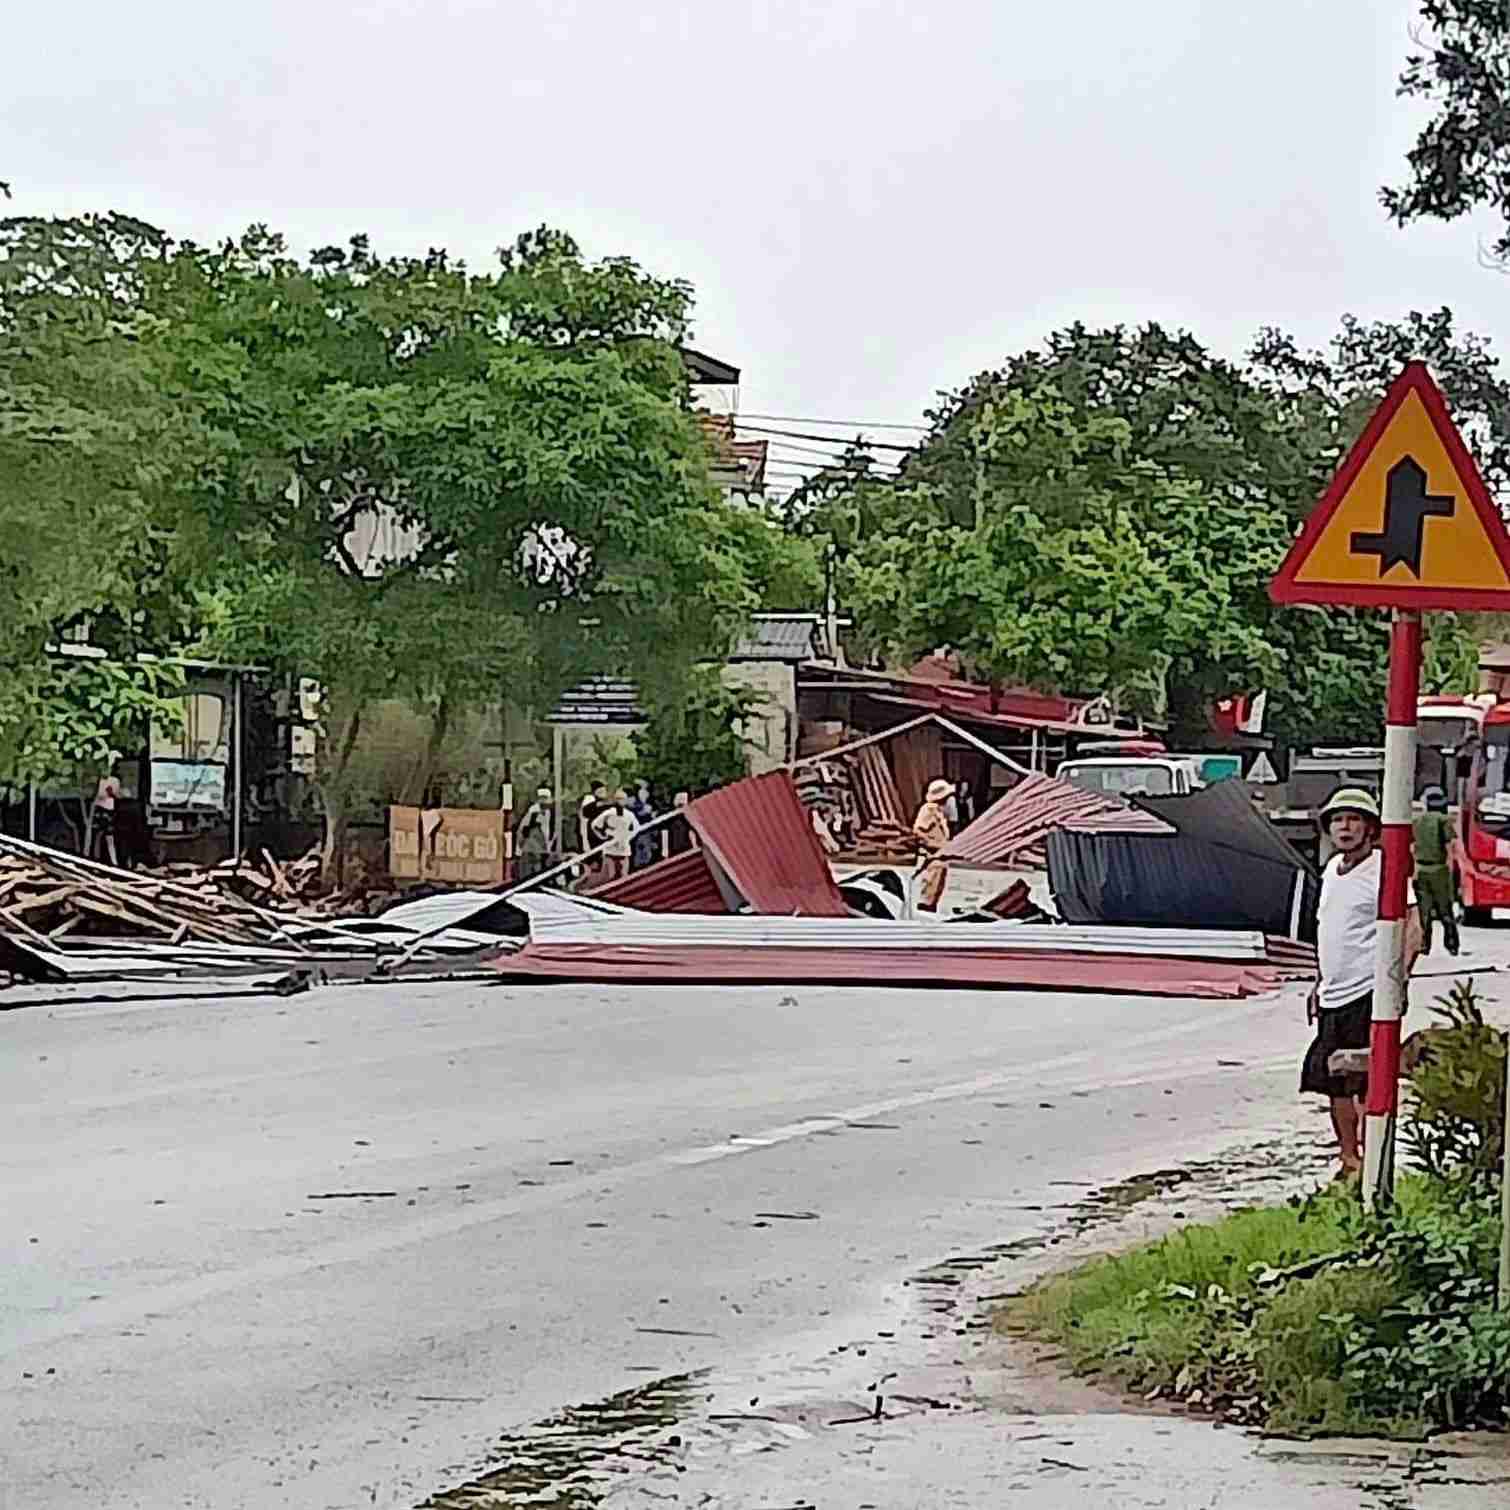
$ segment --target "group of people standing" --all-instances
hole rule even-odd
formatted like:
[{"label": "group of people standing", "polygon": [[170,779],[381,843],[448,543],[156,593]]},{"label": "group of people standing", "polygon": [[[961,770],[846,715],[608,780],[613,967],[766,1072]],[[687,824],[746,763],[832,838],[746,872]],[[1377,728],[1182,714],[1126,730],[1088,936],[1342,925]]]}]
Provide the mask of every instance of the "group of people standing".
[{"label": "group of people standing", "polygon": [[[595,782],[579,804],[575,833],[568,835],[557,823],[550,790],[542,786],[515,828],[517,876],[522,880],[539,874],[554,862],[566,857],[568,843],[578,855],[601,851],[587,866],[586,882],[591,885],[607,883],[693,846],[689,825],[680,817],[651,828],[657,816],[648,783],[640,781],[631,795],[625,787],[610,792],[604,782]],[[678,812],[689,804],[689,793],[677,792],[672,811]]]}]

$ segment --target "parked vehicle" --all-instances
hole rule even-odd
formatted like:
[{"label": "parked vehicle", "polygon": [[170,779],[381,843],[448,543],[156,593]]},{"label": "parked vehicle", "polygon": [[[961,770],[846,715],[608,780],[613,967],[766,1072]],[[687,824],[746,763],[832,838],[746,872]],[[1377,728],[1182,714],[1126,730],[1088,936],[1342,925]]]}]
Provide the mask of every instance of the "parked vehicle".
[{"label": "parked vehicle", "polygon": [[1083,789],[1111,796],[1154,796],[1183,795],[1194,791],[1199,783],[1197,762],[1190,757],[1167,755],[1111,756],[1066,761],[1058,767],[1057,777]]},{"label": "parked vehicle", "polygon": [[1461,793],[1454,860],[1466,923],[1487,924],[1494,907],[1510,907],[1510,703],[1499,703],[1484,710],[1478,736],[1472,740],[1466,759],[1468,774]]}]

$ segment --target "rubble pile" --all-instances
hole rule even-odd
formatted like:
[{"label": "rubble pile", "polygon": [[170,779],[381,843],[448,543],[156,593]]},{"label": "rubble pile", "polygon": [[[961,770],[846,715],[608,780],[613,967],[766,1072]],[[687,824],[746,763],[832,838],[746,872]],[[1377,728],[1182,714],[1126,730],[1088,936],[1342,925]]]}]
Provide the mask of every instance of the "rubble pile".
[{"label": "rubble pile", "polygon": [[917,855],[917,843],[903,815],[903,803],[895,781],[881,751],[873,745],[852,751],[832,754],[795,769],[793,773],[800,799],[806,807],[825,809],[840,816],[840,830],[846,857],[858,863],[911,864]]},{"label": "rubble pile", "polygon": [[58,943],[68,938],[129,937],[164,940],[175,945],[189,942],[248,945],[273,941],[283,933],[277,920],[239,895],[229,875],[185,866],[171,867],[171,873],[132,873],[99,866],[70,855],[29,845],[21,852],[0,837],[0,927],[41,943]]},{"label": "rubble pile", "polygon": [[199,974],[265,974],[268,970],[296,971],[307,976],[364,975],[409,962],[419,969],[479,948],[487,939],[426,939],[402,923],[374,919],[356,903],[373,904],[383,897],[364,873],[339,893],[315,899],[319,862],[313,854],[283,865],[264,854],[262,865],[170,866],[154,871],[124,871],[39,845],[0,836],[0,972],[22,979],[54,981]]}]

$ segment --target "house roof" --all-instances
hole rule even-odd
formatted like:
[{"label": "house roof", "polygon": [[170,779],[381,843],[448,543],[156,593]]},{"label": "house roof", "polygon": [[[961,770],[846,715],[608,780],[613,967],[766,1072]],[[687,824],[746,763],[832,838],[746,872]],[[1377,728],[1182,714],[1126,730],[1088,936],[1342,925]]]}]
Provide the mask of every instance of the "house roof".
[{"label": "house roof", "polygon": [[700,412],[694,416],[708,439],[713,455],[716,471],[736,473],[736,484],[753,489],[763,489],[770,442],[763,440],[741,440],[735,438],[735,422],[733,416]]},{"label": "house roof", "polygon": [[694,384],[711,384],[723,386],[739,385],[741,373],[739,368],[706,354],[684,346],[679,349]]},{"label": "house roof", "polygon": [[785,662],[795,665],[822,658],[825,650],[821,616],[815,614],[757,614],[732,651],[730,659]]},{"label": "house roof", "polygon": [[629,726],[643,725],[646,717],[638,702],[638,688],[635,682],[606,676],[589,678],[564,692],[545,722],[556,725]]}]

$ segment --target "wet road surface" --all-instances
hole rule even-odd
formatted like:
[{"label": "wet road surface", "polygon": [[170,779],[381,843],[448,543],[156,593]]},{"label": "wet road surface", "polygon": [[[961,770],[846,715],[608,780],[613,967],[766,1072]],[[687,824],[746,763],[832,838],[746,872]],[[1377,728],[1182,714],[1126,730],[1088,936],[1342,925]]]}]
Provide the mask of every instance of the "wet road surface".
[{"label": "wet road surface", "polygon": [[1314,1140],[1321,1121],[1292,1094],[1305,1032],[1295,993],[1242,1003],[886,989],[510,988],[450,984],[327,989],[287,1001],[253,998],[41,1007],[0,1014],[0,1101],[9,1111],[0,1165],[6,1256],[0,1284],[0,1407],[9,1422],[0,1506],[74,1507],[407,1506],[484,1472],[501,1437],[584,1404],[709,1369],[729,1380],[833,1351],[898,1302],[899,1287],[947,1254],[1035,1239],[1052,1210],[1122,1178],[1262,1141]]}]

